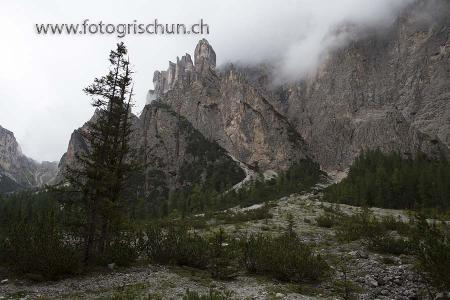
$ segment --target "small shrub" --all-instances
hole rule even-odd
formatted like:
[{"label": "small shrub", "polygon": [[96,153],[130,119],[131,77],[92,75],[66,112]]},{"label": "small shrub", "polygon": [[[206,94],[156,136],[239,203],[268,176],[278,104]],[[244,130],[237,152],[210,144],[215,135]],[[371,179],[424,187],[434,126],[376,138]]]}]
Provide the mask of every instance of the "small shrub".
[{"label": "small shrub", "polygon": [[151,226],[147,230],[141,243],[141,248],[144,254],[153,262],[168,265],[172,265],[187,266],[200,269],[208,269],[214,279],[229,279],[235,276],[238,269],[237,264],[238,250],[234,241],[222,231],[220,231],[210,236],[201,236],[191,232],[185,227],[181,227],[171,226],[164,229],[158,226]]},{"label": "small shrub", "polygon": [[237,256],[237,252],[235,248],[234,243],[224,232],[225,231],[221,230],[214,234],[209,240],[209,267],[212,277],[216,279],[230,279],[236,276],[238,268],[235,262]]},{"label": "small shrub", "polygon": [[440,229],[435,225],[428,224],[425,218],[420,218],[417,224],[416,230],[413,236],[413,240],[415,243],[415,251],[418,258],[418,269],[432,282],[434,286],[440,289],[447,289],[450,285],[450,237],[448,231],[445,229]]},{"label": "small shrub", "polygon": [[139,256],[139,250],[136,244],[136,237],[132,234],[121,234],[112,241],[109,245],[104,254],[100,259],[99,264],[104,265],[111,263],[114,263],[121,267],[125,267],[129,266],[136,261]]},{"label": "small shrub", "polygon": [[296,282],[314,281],[318,280],[327,273],[328,266],[321,256],[314,254],[311,248],[300,241],[297,235],[290,231],[279,237],[273,237],[261,235],[252,235],[243,242],[243,249],[244,253],[243,262],[249,272],[261,274],[268,274],[280,280]]},{"label": "small shrub", "polygon": [[206,268],[208,264],[208,241],[204,238],[194,233],[190,233],[186,227],[169,226],[165,231],[162,227],[156,226],[150,226],[145,233],[145,238],[141,246],[144,254],[154,263],[167,264],[186,266],[202,269]]},{"label": "small shrub", "polygon": [[217,291],[212,290],[211,289],[207,295],[200,295],[196,292],[194,292],[187,290],[185,294],[182,299],[185,300],[228,300],[232,299],[229,295],[225,295]]},{"label": "small shrub", "polygon": [[269,205],[265,205],[259,208],[241,212],[234,213],[230,213],[226,212],[216,214],[214,217],[222,221],[227,224],[240,223],[256,220],[271,219],[272,215],[269,211]]},{"label": "small shrub", "polygon": [[390,254],[396,255],[405,254],[411,254],[411,243],[406,239],[399,237],[398,238],[387,235],[380,236],[372,237],[368,240],[368,248],[373,251]]},{"label": "small shrub", "polygon": [[408,234],[410,231],[411,226],[409,224],[402,221],[392,216],[384,216],[381,221],[382,225],[386,230],[395,231],[396,231],[401,234]]},{"label": "small shrub", "polygon": [[340,228],[335,232],[339,240],[348,241],[352,241],[357,240],[363,238],[372,238],[381,235],[385,230],[378,220],[373,215],[368,209],[363,209],[362,211],[356,214],[349,216],[342,217],[340,220]]},{"label": "small shrub", "polygon": [[382,260],[383,263],[387,265],[394,265],[398,263],[391,257],[383,257]]},{"label": "small shrub", "polygon": [[320,227],[329,228],[330,228],[336,225],[336,216],[331,215],[326,213],[327,214],[323,214],[316,218],[317,225]]}]

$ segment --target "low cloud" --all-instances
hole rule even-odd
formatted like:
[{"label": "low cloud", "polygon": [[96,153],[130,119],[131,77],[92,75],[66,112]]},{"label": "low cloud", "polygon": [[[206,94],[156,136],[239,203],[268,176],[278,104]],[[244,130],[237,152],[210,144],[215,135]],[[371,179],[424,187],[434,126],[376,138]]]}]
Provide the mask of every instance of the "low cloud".
[{"label": "low cloud", "polygon": [[[298,79],[315,70],[330,50],[346,44],[348,37],[346,31],[336,31],[343,26],[383,28],[390,25],[401,10],[414,0],[223,0],[157,1],[135,0],[124,3],[119,0],[82,0],[65,2],[53,0],[25,0],[21,1],[1,1],[0,6],[0,34],[2,41],[0,56],[4,58],[0,75],[0,125],[14,132],[25,154],[39,160],[58,160],[65,151],[72,131],[82,125],[93,113],[89,98],[82,93],[82,88],[88,85],[93,78],[104,74],[108,68],[107,53],[121,39],[128,45],[131,60],[135,67],[136,113],[140,112],[145,104],[146,91],[152,88],[153,71],[167,68],[168,62],[187,52],[192,53],[198,40],[203,37],[208,39],[216,51],[219,64],[234,62],[253,64],[270,61],[276,68],[279,81]],[[40,36],[35,33],[35,23],[79,23],[86,19],[111,23],[150,22],[156,18],[163,23],[195,23],[202,19],[210,25],[210,35],[201,36],[128,36],[122,39],[113,36]]]},{"label": "low cloud", "polygon": [[336,48],[345,46],[348,40],[355,37],[354,33],[366,29],[383,29],[392,25],[398,15],[407,5],[411,4],[414,0],[342,0],[338,1],[330,0],[311,0],[283,1],[266,0],[262,1],[225,1],[218,6],[218,11],[227,12],[216,16],[220,20],[214,28],[215,38],[214,44],[218,51],[218,56],[221,62],[234,62],[238,61],[247,64],[255,64],[268,61],[275,65],[279,80],[296,80],[316,70],[318,66],[330,51]]}]

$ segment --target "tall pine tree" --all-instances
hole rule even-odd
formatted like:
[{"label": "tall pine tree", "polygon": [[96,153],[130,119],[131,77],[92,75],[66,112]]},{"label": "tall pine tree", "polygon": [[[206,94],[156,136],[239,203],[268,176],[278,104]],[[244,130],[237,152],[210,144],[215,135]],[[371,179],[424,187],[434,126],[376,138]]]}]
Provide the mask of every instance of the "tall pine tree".
[{"label": "tall pine tree", "polygon": [[127,54],[127,50],[124,44],[120,42],[115,50],[111,51],[109,57],[110,69],[107,75],[95,79],[91,85],[84,89],[84,92],[92,98],[92,106],[96,108],[95,116],[88,123],[88,128],[82,133],[89,146],[89,151],[77,156],[77,161],[74,166],[67,169],[66,176],[70,184],[81,193],[80,202],[84,236],[84,258],[86,263],[90,262],[92,258],[105,253],[112,239],[118,234],[126,216],[126,207],[123,195],[124,185],[127,178],[137,165],[131,161],[129,141],[132,130],[131,125],[131,111],[133,91],[132,82],[132,72]]}]

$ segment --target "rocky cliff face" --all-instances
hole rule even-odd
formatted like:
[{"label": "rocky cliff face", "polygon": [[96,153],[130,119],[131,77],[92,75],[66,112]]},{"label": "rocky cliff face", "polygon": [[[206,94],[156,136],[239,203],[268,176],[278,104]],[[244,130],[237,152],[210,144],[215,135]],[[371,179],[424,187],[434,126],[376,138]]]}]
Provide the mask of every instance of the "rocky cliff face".
[{"label": "rocky cliff face", "polygon": [[[132,116],[133,128],[133,133],[130,140],[130,145],[135,156],[142,167],[130,182],[128,188],[133,190],[133,195],[144,195],[154,200],[163,197],[167,197],[169,191],[190,186],[196,183],[205,183],[214,185],[219,190],[227,186],[232,186],[244,178],[245,174],[238,164],[217,143],[209,141],[184,118],[172,110],[167,104],[158,101],[154,101],[145,107],[140,117]],[[75,154],[88,151],[89,147],[82,135],[82,131],[88,129],[86,124],[72,134],[67,151],[62,158],[59,167],[58,181],[62,181],[65,167],[69,165],[73,167],[76,162]]]},{"label": "rocky cliff face", "polygon": [[[420,151],[434,157],[447,156],[450,143],[450,44],[449,26],[450,2],[442,0],[434,1],[418,1],[402,14],[394,25],[384,32],[365,32],[363,36],[358,35],[351,41],[350,45],[331,54],[315,75],[294,84],[288,84],[270,91],[272,103],[295,125],[297,132],[301,134],[321,165],[329,169],[342,169],[349,165],[362,148],[380,148],[386,151],[398,150],[406,155],[413,155]],[[268,77],[275,76],[263,68],[246,73],[266,83]]]},{"label": "rocky cliff face", "polygon": [[[206,40],[201,40],[195,49],[193,59],[187,54],[179,58],[164,71],[156,71],[153,78],[154,88],[148,92],[148,104],[137,121],[133,145],[147,161],[154,165],[154,170],[147,169],[144,173],[147,190],[152,176],[165,182],[166,186],[179,187],[204,175],[214,158],[205,159],[205,148],[193,154],[196,143],[207,144],[225,161],[228,154],[251,168],[262,170],[283,170],[299,159],[308,157],[317,161],[326,169],[346,169],[363,148],[380,148],[386,151],[399,151],[407,157],[422,151],[432,157],[448,157],[450,142],[450,28],[450,2],[443,0],[422,1],[418,0],[405,11],[393,25],[383,31],[355,31],[349,45],[331,53],[315,74],[296,82],[273,86],[276,76],[270,64],[257,66],[216,66],[216,53]],[[73,134],[67,157],[71,157],[84,143]],[[202,161],[199,173],[186,175],[193,162]]]},{"label": "rocky cliff face", "polygon": [[11,192],[18,190],[35,187],[38,187],[48,183],[56,176],[57,170],[57,163],[53,162],[47,162],[39,163],[29,158],[22,154],[20,147],[15,138],[12,132],[0,126],[0,193]]},{"label": "rocky cliff face", "polygon": [[[154,81],[155,90],[149,92],[155,98],[168,105],[176,112],[184,117],[209,140],[215,141],[237,159],[247,164],[264,170],[271,169],[285,169],[294,162],[309,155],[307,146],[290,122],[275,109],[260,91],[249,83],[245,76],[232,67],[220,72],[216,70],[216,54],[212,48],[206,40],[201,40],[195,49],[194,64],[188,55],[179,60],[175,68],[178,74],[186,74],[167,81],[171,83],[167,86],[165,77],[155,76]],[[169,62],[169,70],[156,74],[171,74],[171,69],[173,65]],[[184,65],[185,60],[190,63]],[[159,88],[164,85],[164,89]]]}]

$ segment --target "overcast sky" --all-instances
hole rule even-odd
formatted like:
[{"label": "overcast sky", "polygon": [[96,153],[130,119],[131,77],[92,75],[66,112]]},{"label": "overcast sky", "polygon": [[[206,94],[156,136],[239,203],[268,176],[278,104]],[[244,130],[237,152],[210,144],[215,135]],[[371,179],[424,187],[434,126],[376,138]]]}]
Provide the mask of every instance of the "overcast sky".
[{"label": "overcast sky", "polygon": [[[105,75],[108,66],[107,55],[119,40],[123,40],[129,48],[130,59],[134,65],[135,71],[136,106],[135,113],[139,114],[144,105],[147,90],[152,88],[153,72],[158,69],[167,69],[168,60],[176,61],[176,57],[193,51],[198,40],[203,37],[208,39],[216,51],[219,64],[229,61],[256,63],[268,59],[276,61],[281,80],[297,79],[315,69],[325,54],[336,47],[345,45],[346,37],[329,35],[337,26],[347,23],[363,26],[385,27],[390,25],[400,10],[413,0],[226,0],[192,0],[166,1],[134,0],[120,1],[102,0],[98,1],[86,0],[68,1],[46,0],[1,0],[0,5],[0,58],[0,125],[14,132],[25,154],[37,160],[59,160],[65,151],[72,131],[82,125],[93,113],[89,98],[81,91],[97,76]],[[210,34],[201,36],[189,35],[149,35],[129,36],[122,39],[108,35],[37,35],[34,23],[80,23],[87,18],[92,23],[132,23],[136,20],[140,23],[152,22],[156,18],[162,23],[196,23],[202,18],[210,27]]]}]

